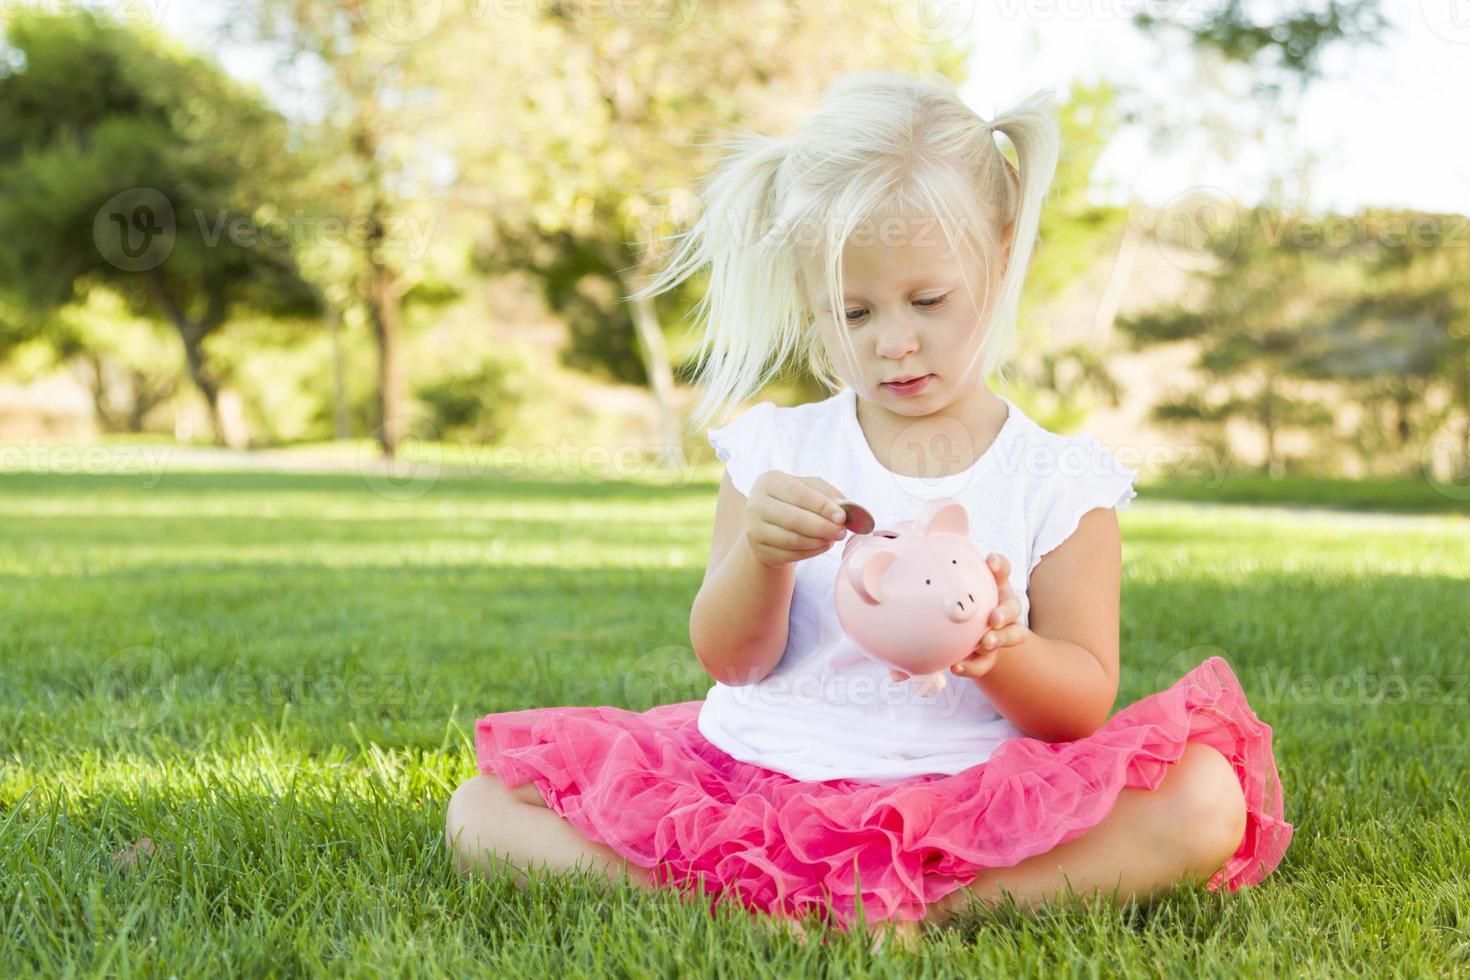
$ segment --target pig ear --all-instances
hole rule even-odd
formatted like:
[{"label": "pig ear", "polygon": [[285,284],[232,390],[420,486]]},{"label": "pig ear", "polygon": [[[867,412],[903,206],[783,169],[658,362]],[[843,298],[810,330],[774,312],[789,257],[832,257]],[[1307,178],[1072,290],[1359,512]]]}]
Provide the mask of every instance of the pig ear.
[{"label": "pig ear", "polygon": [[854,556],[847,569],[849,582],[860,597],[868,604],[875,605],[882,601],[881,581],[887,570],[898,557],[898,552],[890,548],[878,547],[866,549]]},{"label": "pig ear", "polygon": [[938,498],[925,503],[915,523],[920,534],[924,536],[944,532],[968,535],[969,527],[968,515],[963,505],[955,498]]}]

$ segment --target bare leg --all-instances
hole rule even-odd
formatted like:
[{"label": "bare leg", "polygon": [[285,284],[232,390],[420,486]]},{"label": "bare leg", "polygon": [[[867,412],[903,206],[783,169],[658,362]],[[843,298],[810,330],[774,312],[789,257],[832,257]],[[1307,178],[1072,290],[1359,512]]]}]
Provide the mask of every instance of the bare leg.
[{"label": "bare leg", "polygon": [[[605,844],[589,841],[557,814],[550,810],[532,782],[509,788],[493,776],[480,775],[467,780],[454,793],[447,808],[445,839],[460,873],[499,874],[508,860],[517,872],[516,887],[526,886],[528,877],[519,870],[533,864],[561,871],[580,865],[602,868],[611,880],[625,874],[638,886],[651,888],[650,871],[629,863]],[[804,945],[811,939],[804,924],[787,916],[752,913],[756,925],[777,934],[789,935]],[[897,930],[901,943],[910,944],[917,935],[917,923],[901,923]],[[879,923],[872,928],[875,950],[883,945],[885,927],[896,925]]]},{"label": "bare leg", "polygon": [[1182,880],[1205,881],[1237,850],[1245,831],[1246,809],[1241,785],[1228,760],[1213,747],[1191,742],[1154,790],[1123,788],[1107,818],[1079,837],[1010,867],[985,870],[966,888],[955,891],[931,907],[927,921],[941,924],[976,899],[987,905],[999,903],[1008,892],[1020,906],[1033,908],[1063,895],[1068,883],[1077,895],[1103,891],[1122,901],[1132,896],[1142,903]]},{"label": "bare leg", "polygon": [[584,868],[599,868],[612,882],[627,877],[635,885],[650,887],[650,871],[631,863],[604,844],[588,840],[558,814],[548,808],[531,782],[508,789],[494,775],[476,775],[458,787],[449,802],[446,814],[445,842],[455,860],[456,870],[463,874],[478,873],[493,877],[508,865],[516,871],[515,885],[525,887],[529,879],[522,869],[542,867],[558,872]]}]

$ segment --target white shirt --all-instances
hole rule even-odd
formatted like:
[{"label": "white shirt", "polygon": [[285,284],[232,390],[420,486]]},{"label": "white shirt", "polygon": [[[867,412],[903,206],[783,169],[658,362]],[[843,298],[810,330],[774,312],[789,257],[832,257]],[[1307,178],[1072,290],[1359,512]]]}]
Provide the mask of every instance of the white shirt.
[{"label": "white shirt", "polygon": [[[826,553],[797,562],[786,648],[776,668],[756,685],[714,685],[707,693],[697,724],[705,738],[731,756],[808,782],[842,778],[882,782],[931,773],[953,774],[985,761],[1001,743],[1024,734],[1000,714],[971,679],[949,674],[943,691],[928,697],[917,694],[911,681],[892,681],[885,666],[865,657],[823,680],[823,670],[835,657],[851,660],[854,647],[837,620],[833,588],[844,545],[839,540]],[[1010,585],[1022,603],[1021,623],[1029,623],[1028,580],[1038,560],[1074,532],[1082,515],[1095,507],[1127,508],[1139,470],[1126,468],[1090,434],[1063,436],[1042,428],[1002,395],[1010,413],[996,439],[969,469],[940,478],[896,474],[878,461],[858,423],[854,391],[848,387],[822,401],[787,408],[763,401],[707,435],[737,490],[748,496],[756,477],[771,468],[797,476],[817,476],[872,512],[879,529],[916,517],[925,499],[957,497],[970,513],[970,537],[982,555],[995,551],[1011,561]]]}]

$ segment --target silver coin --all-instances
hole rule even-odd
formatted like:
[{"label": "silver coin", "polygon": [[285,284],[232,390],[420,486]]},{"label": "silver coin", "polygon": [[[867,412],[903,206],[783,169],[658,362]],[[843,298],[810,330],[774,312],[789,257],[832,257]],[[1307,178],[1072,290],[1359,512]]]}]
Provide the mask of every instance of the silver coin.
[{"label": "silver coin", "polygon": [[857,534],[869,534],[875,529],[876,523],[870,512],[860,505],[854,502],[842,499],[839,503],[846,515],[844,525],[851,532]]}]

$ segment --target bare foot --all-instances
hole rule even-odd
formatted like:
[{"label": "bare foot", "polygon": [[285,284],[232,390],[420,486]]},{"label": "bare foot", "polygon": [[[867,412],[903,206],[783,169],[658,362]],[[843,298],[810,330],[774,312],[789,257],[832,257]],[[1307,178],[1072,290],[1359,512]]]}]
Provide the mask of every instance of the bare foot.
[{"label": "bare foot", "polygon": [[778,935],[789,935],[795,938],[800,945],[806,946],[811,938],[805,926],[798,920],[785,916],[780,915],[756,913],[754,918],[763,927]]},{"label": "bare foot", "polygon": [[153,855],[156,850],[150,837],[142,837],[121,850],[113,852],[110,856],[115,867],[121,871],[128,871],[146,857]]},{"label": "bare foot", "polygon": [[870,951],[875,954],[881,951],[891,938],[899,947],[911,952],[917,952],[920,945],[921,930],[919,921],[889,920],[868,924],[868,934],[873,939]]}]

